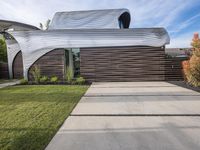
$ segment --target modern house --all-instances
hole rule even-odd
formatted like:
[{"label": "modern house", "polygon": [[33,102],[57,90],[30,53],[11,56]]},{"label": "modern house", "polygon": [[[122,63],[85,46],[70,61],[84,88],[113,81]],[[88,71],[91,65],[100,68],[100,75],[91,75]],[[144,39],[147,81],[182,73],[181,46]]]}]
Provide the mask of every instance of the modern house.
[{"label": "modern house", "polygon": [[0,28],[6,39],[7,47],[9,72],[10,78],[22,78],[31,79],[31,69],[36,65],[40,67],[41,73],[43,75],[50,76],[57,75],[61,80],[65,78],[66,71],[66,67],[69,67],[73,69],[75,77],[80,75],[90,82],[95,81],[161,81],[165,80],[165,45],[170,43],[170,39],[168,33],[164,28],[129,28],[131,17],[129,10],[125,9],[112,9],[108,10],[75,11],[69,12],[57,12],[54,16],[48,29],[44,31],[30,25],[10,21],[0,20]]}]

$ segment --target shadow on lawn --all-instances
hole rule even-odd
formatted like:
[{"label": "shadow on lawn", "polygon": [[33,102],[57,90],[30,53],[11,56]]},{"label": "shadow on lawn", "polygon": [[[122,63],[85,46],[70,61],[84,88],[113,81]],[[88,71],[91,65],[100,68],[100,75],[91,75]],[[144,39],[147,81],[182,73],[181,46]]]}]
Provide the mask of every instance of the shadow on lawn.
[{"label": "shadow on lawn", "polygon": [[[0,142],[0,149],[21,150],[43,150],[47,145],[50,141],[52,136],[54,135],[56,131],[51,129],[37,129],[19,128],[13,128],[9,129],[5,128],[6,129],[0,129],[0,132],[9,132],[9,134],[11,134],[16,135],[11,138],[2,138]],[[15,134],[16,132],[20,134]]]},{"label": "shadow on lawn", "polygon": [[78,100],[84,95],[76,94],[67,94],[69,93],[63,94],[63,95],[59,93],[60,94],[45,94],[41,93],[37,94],[23,93],[13,93],[9,95],[4,93],[2,94],[1,95],[2,99],[1,97],[0,104],[5,104],[3,105],[12,103],[13,104],[17,103],[18,104],[22,102],[49,102],[68,102],[73,100],[73,101],[77,99]]}]

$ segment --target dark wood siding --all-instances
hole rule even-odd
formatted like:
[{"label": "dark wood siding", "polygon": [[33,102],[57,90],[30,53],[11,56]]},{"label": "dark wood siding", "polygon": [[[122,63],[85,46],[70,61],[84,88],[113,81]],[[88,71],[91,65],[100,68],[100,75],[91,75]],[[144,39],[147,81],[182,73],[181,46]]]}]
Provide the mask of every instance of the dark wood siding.
[{"label": "dark wood siding", "polygon": [[184,80],[183,74],[182,61],[187,60],[187,58],[175,57],[173,58],[166,58],[165,61],[165,80],[168,81],[180,81]]},{"label": "dark wood siding", "polygon": [[9,77],[8,67],[8,63],[2,62],[0,62],[0,78],[3,79],[8,79]]},{"label": "dark wood siding", "polygon": [[139,46],[141,47],[123,47],[101,48],[81,48],[80,53],[81,61],[80,66],[81,76],[82,76],[91,82],[94,81],[100,82],[98,81],[163,81],[165,78],[165,59],[164,61],[165,53],[164,48],[158,47],[145,47]]},{"label": "dark wood siding", "polygon": [[31,71],[34,67],[35,65],[39,66],[39,67],[41,71],[41,75],[44,76],[44,75],[50,77],[55,75],[56,76],[61,80],[63,80],[64,76],[65,66],[65,50],[61,49],[54,50],[44,55],[40,58],[33,64],[29,70],[29,79],[32,80],[32,76]]},{"label": "dark wood siding", "polygon": [[15,58],[13,62],[13,78],[15,79],[19,79],[23,78],[23,63],[22,56],[22,52],[20,51],[15,57]]}]

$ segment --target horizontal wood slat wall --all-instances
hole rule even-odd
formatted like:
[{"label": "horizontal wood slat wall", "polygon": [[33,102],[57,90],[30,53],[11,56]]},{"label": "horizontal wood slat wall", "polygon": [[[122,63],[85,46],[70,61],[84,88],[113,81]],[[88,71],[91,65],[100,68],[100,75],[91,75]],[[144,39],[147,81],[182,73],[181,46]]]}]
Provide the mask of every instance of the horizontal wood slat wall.
[{"label": "horizontal wood slat wall", "polygon": [[13,78],[16,79],[22,79],[23,77],[23,63],[22,56],[22,52],[20,51],[15,57],[14,61],[13,62]]},{"label": "horizontal wood slat wall", "polygon": [[0,62],[0,78],[3,79],[8,79],[9,77],[8,67],[8,63]]},{"label": "horizontal wood slat wall", "polygon": [[[81,60],[80,67],[81,75],[91,82],[94,81],[164,81],[162,80],[171,81],[176,81],[183,80],[182,66],[181,64],[183,60],[186,60],[186,58],[165,58],[164,48],[148,47],[114,47],[112,48],[81,48],[80,53]],[[50,77],[54,75],[58,76],[62,80],[65,75],[65,51],[62,49],[58,49],[50,52],[46,54],[36,61],[31,68],[32,69],[34,65],[39,65],[41,70],[41,75],[45,75]],[[16,56],[13,63],[13,72],[14,78],[23,78],[23,71],[22,54],[20,51]],[[1,77],[8,77],[8,70],[4,68],[5,72],[1,72]],[[29,69],[29,79],[32,79],[32,76]]]},{"label": "horizontal wood slat wall", "polygon": [[168,81],[180,81],[184,80],[182,66],[182,61],[187,60],[187,58],[175,57],[173,58],[166,58],[165,61],[166,59],[165,66],[165,80]]},{"label": "horizontal wood slat wall", "polygon": [[29,79],[32,80],[33,78],[31,72],[35,65],[39,66],[39,67],[41,71],[41,75],[44,76],[53,77],[51,76],[56,76],[61,80],[65,79],[64,78],[65,66],[65,50],[61,49],[56,49],[44,55],[40,58],[33,64],[29,70]]},{"label": "horizontal wood slat wall", "polygon": [[165,80],[165,53],[164,48],[158,47],[145,47],[139,46],[137,47],[114,47],[110,48],[106,47],[102,48],[81,48],[80,53],[81,60],[80,67],[81,75],[87,80],[91,82],[95,81],[99,82],[100,81],[161,81]]}]

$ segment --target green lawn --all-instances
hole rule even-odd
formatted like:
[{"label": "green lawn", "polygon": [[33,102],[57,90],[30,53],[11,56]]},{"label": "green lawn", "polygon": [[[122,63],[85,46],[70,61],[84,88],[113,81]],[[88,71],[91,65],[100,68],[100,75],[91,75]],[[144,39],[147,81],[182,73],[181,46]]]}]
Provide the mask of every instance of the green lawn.
[{"label": "green lawn", "polygon": [[77,103],[87,90],[88,86],[79,86],[53,85],[35,86],[16,86],[0,89],[0,150],[37,150],[41,150],[45,148],[57,131],[64,121],[68,116]]}]

